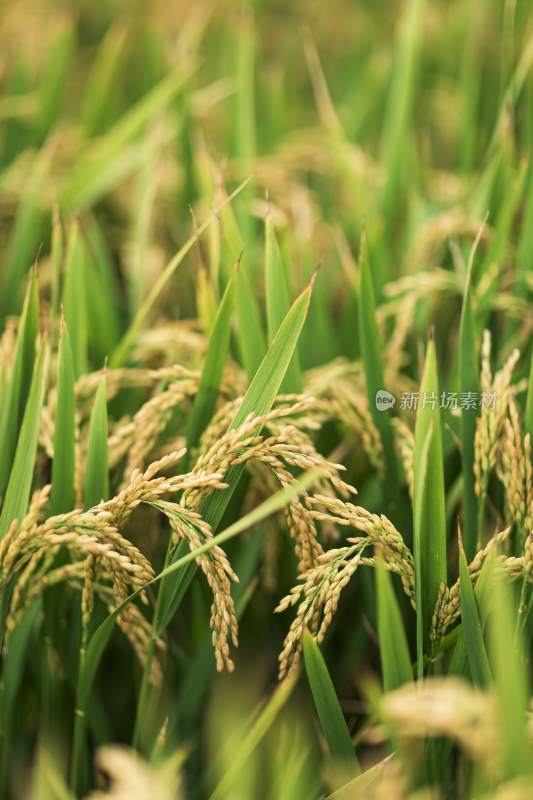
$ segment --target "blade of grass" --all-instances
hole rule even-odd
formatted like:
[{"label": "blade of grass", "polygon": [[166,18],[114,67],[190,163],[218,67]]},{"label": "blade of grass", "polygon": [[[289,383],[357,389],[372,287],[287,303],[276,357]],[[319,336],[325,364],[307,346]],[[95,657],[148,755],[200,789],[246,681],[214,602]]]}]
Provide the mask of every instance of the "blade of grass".
[{"label": "blade of grass", "polygon": [[[236,290],[236,312],[238,325],[237,343],[241,364],[251,382],[266,352],[266,345],[256,297],[253,290],[254,280],[245,253],[240,267]],[[250,244],[246,237],[241,232],[232,204],[225,204],[219,216],[219,220],[226,245],[222,266],[227,270],[243,249],[246,241],[248,249]],[[217,198],[220,205],[226,199],[226,193],[221,176],[217,174]]]},{"label": "blade of grass", "polygon": [[523,297],[527,297],[527,286],[526,281],[530,268],[530,255],[533,250],[533,166],[530,162],[528,173],[529,173],[527,190],[517,256],[517,278],[515,291],[518,296]]},{"label": "blade of grass", "polygon": [[[286,274],[274,229],[270,209],[268,206],[265,221],[265,279],[268,337],[269,344],[272,341],[290,308],[290,302]],[[302,382],[298,356],[298,348],[288,366],[286,374],[281,386],[282,392],[298,394],[302,392]]]},{"label": "blade of grass", "polygon": [[[234,153],[241,177],[252,172],[256,148],[256,139],[255,66],[256,32],[254,17],[254,3],[250,0],[240,0],[239,21],[235,32],[236,38],[234,53],[236,57],[235,76],[236,90],[234,94]],[[253,254],[253,219],[249,213],[247,201],[249,201],[250,190],[243,193],[235,205],[235,211],[247,247]],[[260,361],[255,365],[256,369]]]},{"label": "blade of grass", "polygon": [[39,202],[50,164],[52,152],[51,147],[45,146],[37,153],[29,171],[29,178],[24,187],[9,241],[6,260],[2,268],[0,300],[0,318],[17,313],[21,299],[22,285],[39,243]]},{"label": "blade of grass", "polygon": [[381,343],[377,326],[373,286],[370,271],[365,234],[363,231],[361,240],[360,263],[360,280],[358,297],[359,309],[359,333],[369,408],[372,419],[379,433],[383,449],[385,468],[384,492],[386,496],[389,516],[394,520],[398,509],[398,464],[394,445],[390,414],[376,407],[378,392],[386,390],[381,352]]},{"label": "blade of grass", "polygon": [[236,295],[236,307],[238,323],[238,340],[242,363],[249,379],[251,381],[261,363],[266,350],[263,331],[261,326],[257,304],[250,280],[245,269],[241,269],[237,280]]},{"label": "blade of grass", "polygon": [[240,259],[236,263],[233,274],[229,282],[219,307],[209,342],[203,369],[197,393],[187,427],[187,446],[188,454],[197,445],[204,430],[211,419],[215,409],[224,367],[229,348],[234,295]]},{"label": "blade of grass", "polygon": [[384,691],[389,692],[413,680],[413,674],[408,644],[403,621],[396,597],[393,588],[389,572],[382,563],[377,566],[376,580],[377,626],[382,668]]},{"label": "blade of grass", "polygon": [[[493,265],[500,265],[503,260],[505,250],[511,237],[512,227],[522,200],[529,166],[529,158],[524,156],[516,175],[512,175],[506,182],[506,193],[495,224],[494,231],[490,246],[480,268],[480,275],[485,275]],[[490,286],[486,291],[483,300],[483,310],[487,312],[491,302],[498,290],[498,280],[496,274]]]},{"label": "blade of grass", "polygon": [[337,771],[342,775],[348,769],[359,774],[360,769],[351,738],[332,682],[327,667],[317,644],[308,630],[304,632],[303,647],[306,671],[316,707],[332,761]]},{"label": "blade of grass", "polygon": [[17,694],[24,675],[24,666],[32,632],[42,608],[42,599],[38,598],[30,606],[13,632],[3,665],[2,692],[2,729],[5,730],[16,700]]},{"label": "blade of grass", "polygon": [[406,155],[409,150],[409,137],[418,73],[419,52],[421,46],[423,29],[422,25],[425,8],[425,0],[409,0],[406,6],[398,26],[398,38],[396,43],[390,91],[385,114],[381,144],[381,159],[387,178],[383,191],[381,202],[382,211],[389,227],[391,223],[396,217],[397,199],[405,183],[407,162]]},{"label": "blade of grass", "polygon": [[[420,390],[415,432],[414,461],[414,551],[417,606],[417,618],[421,618],[423,645],[427,643],[434,608],[441,582],[446,585],[446,527],[443,460],[435,343],[430,334]],[[419,670],[422,653],[418,650]]]},{"label": "blade of grass", "polygon": [[102,131],[102,127],[109,109],[115,84],[115,76],[123,54],[126,37],[126,29],[117,23],[107,31],[99,46],[90,72],[85,83],[80,114],[87,138],[93,137]]},{"label": "blade of grass", "polygon": [[52,322],[52,330],[55,330],[55,323],[58,318],[61,292],[61,276],[63,257],[63,229],[57,204],[54,204],[53,210],[52,227],[52,251],[53,273],[52,298],[52,306],[51,310]]},{"label": "blade of grass", "polygon": [[52,128],[60,113],[63,97],[69,82],[70,67],[74,46],[73,25],[71,19],[65,18],[58,22],[52,38],[48,41],[48,49],[45,62],[40,72],[39,101],[39,113],[37,122],[38,140],[39,144],[44,140]]},{"label": "blade of grass", "polygon": [[532,440],[533,438],[533,349],[532,351],[527,391],[525,421],[525,432],[529,434]]},{"label": "blade of grass", "polygon": [[0,496],[4,496],[10,475],[17,442],[30,389],[35,361],[35,349],[38,325],[39,307],[39,294],[37,263],[31,273],[18,330],[12,370],[6,394],[2,396],[0,439]]},{"label": "blade of grass", "polygon": [[490,619],[491,623],[489,630],[489,650],[494,672],[496,691],[499,699],[500,727],[500,737],[503,775],[508,779],[533,772],[533,767],[526,729],[526,724],[530,693],[529,680],[522,637],[514,635],[516,614],[516,606],[512,586],[504,575],[496,573],[491,600],[493,612]]},{"label": "blade of grass", "polygon": [[27,403],[10,476],[0,518],[0,540],[4,537],[12,521],[16,519],[21,521],[26,512],[30,494],[36,454],[41,405],[44,386],[44,368],[47,350],[46,342],[43,340],[33,375]]},{"label": "blade of grass", "polygon": [[0,685],[0,753],[1,766],[0,771],[0,790],[5,797],[6,781],[8,773],[8,760],[13,753],[10,746],[12,713],[23,676],[26,658],[28,654],[31,635],[42,607],[42,599],[38,598],[28,609],[12,634],[9,647],[4,656],[3,673]]},{"label": "blade of grass", "polygon": [[65,320],[69,328],[75,374],[77,379],[88,372],[87,347],[87,338],[88,312],[86,300],[85,254],[79,227],[79,221],[76,219],[71,222],[68,238],[63,291],[63,307]]},{"label": "blade of grass", "polygon": [[[478,507],[474,476],[474,443],[478,413],[477,409],[464,409],[461,416],[463,496],[464,538],[464,545],[468,563],[472,560],[476,552],[477,539]],[[464,292],[460,326],[459,363],[460,385],[461,393],[472,392],[477,396],[479,391],[475,328],[471,297],[472,293],[471,274],[476,250],[482,235],[485,223],[483,223],[472,246],[469,259]]]},{"label": "blade of grass", "polygon": [[[483,563],[481,571],[475,586],[474,594],[483,633],[485,628],[489,603],[494,560],[494,556],[491,552]],[[470,677],[468,658],[466,651],[463,626],[461,624],[458,628],[455,642],[455,646],[448,670],[448,674]],[[449,635],[453,636],[455,631]]]},{"label": "blade of grass", "polygon": [[95,398],[91,415],[84,487],[84,506],[86,510],[98,504],[103,500],[107,500],[109,495],[108,450],[108,427],[106,389],[106,378],[104,370]]},{"label": "blade of grass", "polygon": [[54,455],[52,465],[52,485],[50,503],[50,515],[55,515],[68,512],[74,508],[75,438],[75,378],[70,339],[66,323],[63,318],[61,325],[58,357],[57,378],[57,405],[55,418],[54,441]]},{"label": "blade of grass", "polygon": [[483,633],[476,600],[469,573],[460,528],[458,530],[459,550],[460,597],[461,617],[466,652],[471,673],[474,683],[481,687],[489,687],[492,682],[492,675],[483,637]]}]

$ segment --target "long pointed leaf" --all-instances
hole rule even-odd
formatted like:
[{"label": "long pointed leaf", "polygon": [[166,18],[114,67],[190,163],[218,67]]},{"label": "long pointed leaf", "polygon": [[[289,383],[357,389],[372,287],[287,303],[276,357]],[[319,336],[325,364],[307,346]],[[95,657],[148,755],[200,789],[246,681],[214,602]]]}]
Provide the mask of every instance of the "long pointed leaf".
[{"label": "long pointed leaf", "polygon": [[[446,527],[443,460],[435,344],[431,336],[428,346],[420,390],[415,432],[414,465],[414,557],[419,566],[416,588],[417,606],[421,602],[422,625],[424,645],[427,641],[434,608],[441,582],[446,584]],[[430,441],[425,468],[424,459],[428,436]]]},{"label": "long pointed leaf", "polygon": [[460,583],[460,600],[462,624],[464,633],[465,647],[473,681],[480,687],[487,687],[491,685],[492,681],[490,666],[484,643],[482,628],[475,596],[471,582],[461,536],[459,530],[459,561]]},{"label": "long pointed leaf", "polygon": [[351,739],[335,690],[325,663],[319,648],[308,630],[304,635],[303,646],[306,669],[315,704],[333,763],[341,773],[350,767],[357,774],[360,770]]},{"label": "long pointed leaf", "polygon": [[0,539],[4,537],[12,521],[16,519],[21,521],[26,512],[31,490],[37,446],[40,413],[43,390],[44,367],[46,354],[46,343],[43,342],[32,379],[29,395],[13,464],[0,519]]},{"label": "long pointed leaf", "polygon": [[[267,209],[265,221],[265,281],[268,333],[269,342],[272,341],[290,307],[290,302],[286,274],[275,233],[270,209]],[[288,393],[302,393],[302,382],[298,356],[298,349],[296,349],[282,384],[282,390]]]},{"label": "long pointed leaf", "polygon": [[[462,460],[463,485],[464,543],[467,560],[471,560],[476,553],[478,508],[474,477],[474,442],[476,429],[477,409],[463,409],[461,416]],[[470,255],[464,292],[460,327],[459,368],[461,393],[471,392],[477,394],[479,390],[475,332],[471,296],[472,292],[471,279],[474,256],[483,231],[482,225],[474,242]]]},{"label": "long pointed leaf", "polygon": [[50,504],[50,514],[55,515],[69,511],[74,507],[75,437],[75,378],[70,340],[66,324],[63,319],[61,327],[58,358],[57,379],[57,404],[55,420],[54,441],[54,456],[52,466],[52,484]]},{"label": "long pointed leaf", "polygon": [[379,433],[383,449],[385,468],[384,488],[389,506],[389,516],[394,518],[398,499],[398,464],[393,439],[389,410],[377,407],[379,393],[386,390],[381,351],[381,344],[376,321],[374,294],[368,259],[366,241],[363,233],[361,248],[360,282],[358,298],[359,306],[359,331],[368,401],[371,417]]},{"label": "long pointed leaf", "polygon": [[197,445],[204,430],[211,419],[216,405],[225,362],[228,354],[231,330],[231,319],[233,308],[233,302],[239,263],[237,260],[236,267],[227,287],[219,307],[210,338],[200,382],[187,428],[187,447],[188,451]]},{"label": "long pointed leaf", "polygon": [[86,510],[107,499],[109,494],[108,457],[108,427],[105,371],[101,379],[95,398],[91,415],[84,489],[84,506]]},{"label": "long pointed leaf", "polygon": [[2,397],[2,409],[0,421],[0,496],[4,495],[9,479],[18,436],[21,428],[35,364],[35,348],[38,325],[39,305],[38,294],[39,290],[37,270],[35,266],[31,275],[20,321],[12,370],[6,395]]},{"label": "long pointed leaf", "polygon": [[384,688],[386,692],[391,691],[408,682],[412,681],[413,675],[408,645],[403,622],[398,604],[393,588],[389,571],[382,565],[378,565],[376,576],[377,620]]}]

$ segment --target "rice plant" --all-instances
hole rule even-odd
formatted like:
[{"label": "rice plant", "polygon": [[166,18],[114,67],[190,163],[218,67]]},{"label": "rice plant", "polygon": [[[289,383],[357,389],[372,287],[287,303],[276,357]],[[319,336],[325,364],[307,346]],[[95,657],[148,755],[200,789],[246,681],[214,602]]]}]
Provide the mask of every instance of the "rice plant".
[{"label": "rice plant", "polygon": [[532,650],[533,636],[533,349],[531,340],[533,177],[529,161],[533,128],[533,18],[528,3],[344,2],[321,6],[302,0],[286,7],[257,0],[212,0],[195,4],[60,3],[5,0],[0,10],[0,618],[0,798],[51,800],[142,798],[305,800],[450,798],[494,800],[530,798],[533,784]]}]

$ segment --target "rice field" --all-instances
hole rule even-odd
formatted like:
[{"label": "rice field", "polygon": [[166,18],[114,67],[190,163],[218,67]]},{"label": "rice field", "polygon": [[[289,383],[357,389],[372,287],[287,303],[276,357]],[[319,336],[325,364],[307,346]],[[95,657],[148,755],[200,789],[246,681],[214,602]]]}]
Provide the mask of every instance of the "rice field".
[{"label": "rice field", "polygon": [[533,643],[533,171],[533,10],[528,0],[333,1],[201,0],[195,3],[3,0],[0,14],[0,800],[529,800],[533,795],[532,647]]}]

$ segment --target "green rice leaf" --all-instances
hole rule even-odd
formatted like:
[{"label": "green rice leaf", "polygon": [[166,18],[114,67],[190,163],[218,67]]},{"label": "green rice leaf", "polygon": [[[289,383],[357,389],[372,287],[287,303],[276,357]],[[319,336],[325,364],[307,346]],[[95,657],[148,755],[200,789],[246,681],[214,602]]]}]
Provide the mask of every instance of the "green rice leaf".
[{"label": "green rice leaf", "polygon": [[422,619],[422,636],[424,647],[428,640],[432,616],[441,582],[446,584],[447,575],[446,564],[446,527],[443,460],[439,403],[439,393],[434,339],[430,336],[419,395],[415,432],[414,461],[414,548],[417,607],[417,617]]},{"label": "green rice leaf", "polygon": [[[463,487],[464,546],[467,559],[469,563],[476,553],[478,517],[478,507],[474,476],[474,444],[478,411],[474,409],[463,409],[461,416],[462,465]],[[478,374],[478,366],[474,320],[472,309],[472,290],[471,277],[474,258],[483,230],[482,225],[471,249],[463,298],[460,328],[459,361],[460,388],[462,393],[471,392],[477,396],[479,391]]]},{"label": "green rice leaf", "polygon": [[327,744],[335,767],[341,772],[350,768],[358,773],[360,770],[351,739],[336,693],[324,660],[317,644],[307,629],[304,634],[303,649],[306,669],[315,704]]},{"label": "green rice leaf", "polygon": [[491,611],[489,633],[489,649],[499,703],[500,721],[500,742],[502,753],[502,766],[504,778],[510,779],[524,774],[530,775],[533,770],[530,745],[526,731],[527,717],[531,688],[524,648],[524,642],[519,632],[515,630],[517,609],[512,586],[505,575],[496,572],[491,595]]},{"label": "green rice leaf", "polygon": [[493,682],[488,658],[486,651],[478,609],[469,573],[460,530],[459,531],[459,560],[461,616],[467,657],[473,681],[480,687],[488,687]]},{"label": "green rice leaf", "polygon": [[85,254],[79,226],[79,222],[76,218],[71,224],[68,236],[68,240],[63,291],[63,307],[65,320],[69,328],[75,374],[77,379],[88,372],[87,342],[88,312],[86,298],[86,275]]},{"label": "green rice leaf", "polygon": [[527,393],[526,402],[525,425],[525,432],[529,434],[533,441],[533,351],[532,351],[529,375]]},{"label": "green rice leaf", "polygon": [[[251,382],[266,352],[265,338],[260,318],[257,300],[253,288],[254,282],[252,273],[245,252],[241,264],[237,281],[235,303],[238,326],[237,341],[241,364]],[[245,246],[249,244],[241,232],[232,204],[225,203],[220,216],[220,222],[227,246],[226,250],[229,254],[229,260],[232,264]],[[226,196],[224,187],[220,184],[218,194],[222,201]],[[228,256],[224,260],[228,263]]]},{"label": "green rice leaf", "polygon": [[189,453],[198,443],[203,432],[213,416],[216,405],[225,362],[228,354],[231,330],[231,321],[235,288],[238,273],[239,259],[236,264],[233,274],[228,284],[218,310],[210,338],[199,386],[187,427],[187,448]]},{"label": "green rice leaf", "polygon": [[126,29],[118,24],[109,29],[99,45],[91,70],[86,80],[81,109],[81,118],[88,138],[93,136],[100,132],[112,101],[112,95],[115,85],[115,76],[123,54],[126,37]]},{"label": "green rice leaf", "polygon": [[57,204],[55,204],[53,209],[52,232],[52,251],[53,273],[52,298],[52,321],[55,328],[55,323],[58,317],[61,293],[61,274],[63,258],[63,229]]},{"label": "green rice leaf", "polygon": [[21,429],[17,444],[13,466],[11,472],[0,519],[0,540],[4,537],[12,521],[16,519],[21,521],[26,512],[30,495],[36,454],[41,405],[44,386],[44,367],[47,348],[43,341],[33,375]]},{"label": "green rice leaf", "polygon": [[62,320],[59,345],[57,375],[57,408],[55,418],[54,441],[54,455],[52,465],[52,484],[50,504],[50,514],[55,515],[67,512],[74,508],[75,438],[75,377],[70,339],[66,322]]},{"label": "green rice leaf", "polygon": [[406,155],[409,151],[409,136],[415,99],[419,68],[419,55],[422,41],[425,0],[410,0],[405,5],[402,18],[397,27],[397,39],[394,56],[394,63],[391,70],[391,82],[383,127],[381,147],[381,158],[387,177],[382,196],[382,208],[388,224],[396,217],[395,205],[400,192],[405,183],[407,175]]},{"label": "green rice leaf", "polygon": [[403,621],[393,587],[389,572],[382,563],[377,566],[376,579],[377,622],[384,688],[385,692],[391,691],[408,682],[412,681],[413,675],[408,644]]},{"label": "green rice leaf", "polygon": [[243,368],[251,380],[259,367],[265,353],[264,334],[260,323],[257,305],[250,280],[245,269],[241,269],[237,278],[236,297],[236,307],[238,323],[238,339]]},{"label": "green rice leaf", "polygon": [[8,245],[6,260],[2,267],[0,299],[0,317],[4,318],[9,315],[18,313],[22,297],[24,281],[27,271],[33,260],[39,244],[39,202],[50,164],[51,156],[51,147],[45,146],[36,155],[28,172],[29,177],[24,186],[24,191],[21,197]]},{"label": "green rice leaf", "polygon": [[[290,302],[287,284],[287,278],[275,233],[271,213],[268,207],[265,222],[265,280],[268,335],[268,341],[272,341],[290,307]],[[282,392],[298,394],[302,392],[302,381],[297,348],[289,365],[281,387]]]},{"label": "green rice leaf", "polygon": [[423,537],[423,531],[424,491],[427,483],[426,479],[428,464],[429,452],[433,434],[434,420],[426,432],[424,442],[417,448],[417,459],[418,467],[413,489],[414,531],[414,553],[415,575],[416,605],[417,658],[417,676],[420,681],[423,677],[424,649],[424,618],[423,613],[424,603],[421,589],[423,585],[422,564],[422,552],[421,541]]},{"label": "green rice leaf", "polygon": [[[522,201],[529,165],[529,158],[523,158],[517,173],[507,181],[508,186],[495,224],[490,246],[481,266],[481,275],[485,275],[493,265],[499,265],[503,262],[505,248],[507,247],[516,215]],[[491,303],[497,295],[499,288],[499,282],[495,274],[488,289],[485,293],[483,300],[483,310],[487,313]]]},{"label": "green rice leaf", "polygon": [[386,390],[381,352],[381,344],[377,325],[373,286],[371,277],[365,235],[363,231],[361,245],[360,270],[360,281],[358,297],[359,309],[359,332],[361,349],[365,373],[366,390],[371,417],[379,433],[383,449],[385,472],[384,488],[389,508],[389,516],[394,518],[397,511],[398,495],[398,464],[394,445],[390,411],[377,408],[378,393]]},{"label": "green rice leaf", "polygon": [[530,162],[528,173],[529,175],[525,201],[517,257],[517,277],[515,293],[519,296],[524,297],[528,297],[527,283],[530,267],[530,253],[533,252],[533,166]]},{"label": "green rice leaf", "polygon": [[59,115],[64,94],[68,82],[74,42],[73,25],[70,19],[66,18],[59,21],[53,36],[48,45],[48,50],[45,62],[40,73],[38,130],[39,140],[43,141],[54,125]]},{"label": "green rice leaf", "polygon": [[[484,632],[489,604],[494,556],[493,554],[489,554],[482,566],[481,571],[475,586],[474,593],[477,608],[482,628]],[[470,676],[468,658],[466,650],[463,625],[461,623],[448,671],[448,674],[463,676]]]},{"label": "green rice leaf", "polygon": [[35,349],[38,325],[39,307],[39,291],[37,266],[35,266],[31,273],[18,331],[11,375],[6,392],[1,398],[0,435],[0,496],[4,496],[9,479],[18,438],[30,389],[35,361]]},{"label": "green rice leaf", "polygon": [[42,607],[42,598],[38,598],[28,609],[13,632],[10,641],[9,647],[5,655],[3,670],[2,715],[2,727],[5,728],[14,706],[18,690],[20,686],[24,672],[24,666],[30,642],[30,638]]},{"label": "green rice leaf", "polygon": [[107,500],[109,496],[108,451],[108,427],[105,371],[101,379],[95,398],[90,422],[84,490],[84,506],[86,510],[98,504],[103,500]]}]

